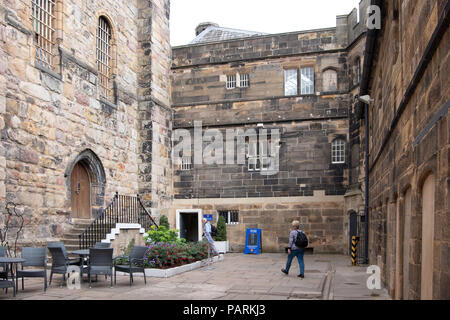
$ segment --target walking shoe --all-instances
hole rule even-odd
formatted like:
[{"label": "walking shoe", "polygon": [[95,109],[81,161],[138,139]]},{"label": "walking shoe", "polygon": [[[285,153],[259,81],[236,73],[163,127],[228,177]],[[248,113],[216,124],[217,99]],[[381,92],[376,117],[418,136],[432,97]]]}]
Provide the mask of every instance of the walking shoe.
[{"label": "walking shoe", "polygon": [[305,275],[301,274],[297,276],[301,278],[302,278],[303,280],[304,276]]},{"label": "walking shoe", "polygon": [[289,272],[284,269],[281,269],[281,273],[282,272],[287,275],[288,273]]}]

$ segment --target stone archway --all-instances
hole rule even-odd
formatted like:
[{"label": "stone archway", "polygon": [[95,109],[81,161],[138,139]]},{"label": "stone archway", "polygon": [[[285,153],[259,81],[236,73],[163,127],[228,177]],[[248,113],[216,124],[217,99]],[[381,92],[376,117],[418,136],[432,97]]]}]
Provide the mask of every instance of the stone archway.
[{"label": "stone archway", "polygon": [[[77,218],[80,214],[83,219],[95,218],[100,211],[104,204],[104,200],[106,180],[106,175],[101,161],[97,155],[90,149],[86,149],[72,160],[67,168],[65,173],[66,181],[66,185],[70,199],[69,200],[72,206],[76,206],[76,211],[72,210],[72,218]],[[85,202],[89,201],[89,207]]]}]

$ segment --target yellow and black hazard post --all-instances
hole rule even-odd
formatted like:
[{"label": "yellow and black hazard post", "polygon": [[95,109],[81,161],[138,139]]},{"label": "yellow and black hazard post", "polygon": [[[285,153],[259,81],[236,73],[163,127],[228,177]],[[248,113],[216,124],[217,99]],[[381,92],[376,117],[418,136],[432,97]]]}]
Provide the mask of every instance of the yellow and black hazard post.
[{"label": "yellow and black hazard post", "polygon": [[352,243],[351,254],[352,266],[356,266],[356,259],[357,249],[357,245],[359,241],[359,237],[353,236],[352,237]]}]

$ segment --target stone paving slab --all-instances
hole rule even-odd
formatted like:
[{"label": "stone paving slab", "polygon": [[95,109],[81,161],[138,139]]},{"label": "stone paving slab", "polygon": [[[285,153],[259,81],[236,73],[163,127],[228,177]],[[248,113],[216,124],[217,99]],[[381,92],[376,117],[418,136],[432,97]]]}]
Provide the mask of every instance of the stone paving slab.
[{"label": "stone paving slab", "polygon": [[[144,284],[143,277],[134,277],[133,287],[129,287],[129,276],[118,276],[116,285],[110,289],[110,279],[106,280],[102,277],[98,277],[99,281],[92,284],[92,288],[84,281],[80,290],[71,290],[65,287],[60,288],[60,275],[55,276],[51,287],[44,294],[42,286],[42,279],[25,279],[25,292],[20,289],[16,298],[12,298],[12,289],[6,294],[0,291],[0,299],[34,300],[167,300],[252,300],[323,299],[322,294],[329,283],[332,287],[328,298],[341,299],[387,299],[386,295],[382,294],[376,297],[372,296],[372,292],[365,288],[366,274],[348,266],[349,258],[345,256],[325,255],[305,255],[305,262],[306,268],[305,279],[298,278],[298,263],[293,261],[290,275],[284,275],[280,270],[285,266],[287,254],[267,253],[258,256],[233,253],[225,255],[225,259],[212,265],[212,269],[208,271],[205,267],[177,275],[170,278],[159,278],[147,277],[147,285]],[[328,275],[331,267],[337,269],[332,278]]]}]

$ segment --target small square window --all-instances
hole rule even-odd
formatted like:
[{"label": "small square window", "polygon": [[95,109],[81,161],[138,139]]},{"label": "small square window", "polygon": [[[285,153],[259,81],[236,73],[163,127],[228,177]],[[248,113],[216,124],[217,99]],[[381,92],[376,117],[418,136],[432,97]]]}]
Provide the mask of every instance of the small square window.
[{"label": "small square window", "polygon": [[260,171],[260,168],[259,157],[249,157],[248,162],[248,171]]},{"label": "small square window", "polygon": [[285,94],[286,96],[290,96],[297,95],[298,93],[298,74],[297,69],[287,69],[289,70],[285,70]]},{"label": "small square window", "polygon": [[239,223],[239,212],[237,211],[218,211],[219,218],[221,216],[223,216],[225,220],[225,223],[231,225],[235,225]]},{"label": "small square window", "polygon": [[345,141],[341,140],[335,140],[332,144],[332,148],[331,152],[332,156],[332,163],[335,164],[341,164],[345,163]]},{"label": "small square window", "polygon": [[182,161],[181,170],[183,171],[187,171],[191,170],[192,167],[191,158],[190,156],[184,156],[183,158],[182,156]]},{"label": "small square window", "polygon": [[245,88],[249,87],[249,75],[247,74],[241,74],[240,77],[240,86],[241,88]]},{"label": "small square window", "polygon": [[232,89],[236,88],[236,75],[227,75],[227,79],[226,88],[228,89]]},{"label": "small square window", "polygon": [[261,163],[261,171],[267,171],[269,170],[271,166],[271,162],[272,158],[270,157],[261,157],[260,161]]},{"label": "small square window", "polygon": [[314,94],[314,70],[311,66],[307,68],[302,68],[301,71],[301,94],[304,95],[310,94]]}]

